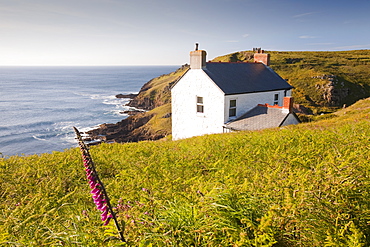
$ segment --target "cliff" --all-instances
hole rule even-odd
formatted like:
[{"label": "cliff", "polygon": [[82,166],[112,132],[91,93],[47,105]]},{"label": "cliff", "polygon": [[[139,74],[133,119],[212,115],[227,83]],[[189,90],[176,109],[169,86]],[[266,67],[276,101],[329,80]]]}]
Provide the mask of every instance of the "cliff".
[{"label": "cliff", "polygon": [[184,65],[174,72],[170,73],[171,74],[162,75],[158,77],[151,80],[143,85],[138,95],[131,100],[127,105],[133,107],[145,110],[151,110],[155,108],[171,102],[171,95],[170,88],[174,82],[176,82],[185,72],[189,67],[188,65]]},{"label": "cliff", "polygon": [[[87,132],[89,139],[96,140],[100,140],[104,142],[134,142],[146,140],[157,140],[165,137],[171,134],[171,103],[170,87],[175,82],[187,71],[188,67],[186,64],[174,72],[154,78],[142,86],[140,92],[126,105],[147,111],[145,112],[137,113],[137,112],[125,119],[115,124],[102,124],[96,129]],[[119,95],[119,97],[124,97],[123,95]]]}]

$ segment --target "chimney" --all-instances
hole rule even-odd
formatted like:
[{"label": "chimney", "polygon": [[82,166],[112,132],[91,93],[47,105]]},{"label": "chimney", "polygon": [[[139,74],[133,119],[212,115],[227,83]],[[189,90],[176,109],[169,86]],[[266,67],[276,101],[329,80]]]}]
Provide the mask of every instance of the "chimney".
[{"label": "chimney", "polygon": [[283,111],[289,113],[287,112],[292,113],[293,111],[293,97],[289,97],[291,96],[287,97],[284,97],[283,100]]},{"label": "chimney", "polygon": [[263,52],[265,51],[260,49],[262,48],[253,48],[254,54],[254,62],[266,64],[264,65],[269,66],[270,64],[270,54],[266,53]]},{"label": "chimney", "polygon": [[202,50],[198,50],[198,43],[196,43],[196,46],[195,51],[191,51],[190,54],[190,68],[193,69],[201,69],[205,67],[206,65],[206,55],[207,55],[206,51]]}]

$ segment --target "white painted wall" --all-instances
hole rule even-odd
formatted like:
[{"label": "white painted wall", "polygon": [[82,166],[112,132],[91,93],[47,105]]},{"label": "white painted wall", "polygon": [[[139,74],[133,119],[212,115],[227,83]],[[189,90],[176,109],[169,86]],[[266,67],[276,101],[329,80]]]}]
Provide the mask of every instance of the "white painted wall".
[{"label": "white painted wall", "polygon": [[[207,134],[218,133],[222,133],[224,121],[224,94],[205,73],[202,69],[190,69],[171,90],[172,98],[172,135],[174,140]],[[204,113],[202,114],[196,112],[196,102],[197,96],[203,97],[204,103]]]},{"label": "white painted wall", "polygon": [[[231,120],[239,117],[259,104],[263,104],[267,103],[273,106],[274,102],[274,95],[279,94],[278,106],[282,106],[283,103],[284,93],[285,90],[281,90],[277,91],[274,91],[254,93],[245,94],[231,95],[225,95],[225,104],[224,123],[225,123]],[[230,100],[233,100],[236,99],[236,110],[237,112],[236,117],[229,118],[229,114]],[[286,96],[290,96],[291,93],[289,89]]]}]

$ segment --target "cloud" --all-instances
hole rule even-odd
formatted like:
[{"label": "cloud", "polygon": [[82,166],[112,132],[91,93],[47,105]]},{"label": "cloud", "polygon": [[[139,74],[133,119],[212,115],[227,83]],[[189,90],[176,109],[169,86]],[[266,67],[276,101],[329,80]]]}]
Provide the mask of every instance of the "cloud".
[{"label": "cloud", "polygon": [[249,37],[251,35],[249,34],[243,34],[242,37],[245,38]]},{"label": "cloud", "polygon": [[294,15],[293,18],[298,18],[306,16],[315,14],[316,13],[318,12],[306,12],[308,13],[297,14],[299,15]]},{"label": "cloud", "polygon": [[301,39],[312,39],[317,38],[315,36],[303,35],[298,37]]}]

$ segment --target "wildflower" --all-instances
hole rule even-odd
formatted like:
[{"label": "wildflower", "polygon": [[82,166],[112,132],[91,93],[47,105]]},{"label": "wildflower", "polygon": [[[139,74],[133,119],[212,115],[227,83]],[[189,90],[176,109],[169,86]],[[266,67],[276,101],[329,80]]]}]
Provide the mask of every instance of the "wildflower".
[{"label": "wildflower", "polygon": [[84,210],[82,211],[82,215],[83,215],[88,218],[89,216],[86,210]]},{"label": "wildflower", "polygon": [[98,174],[96,171],[95,166],[90,155],[87,147],[83,141],[81,136],[78,130],[74,126],[74,130],[76,134],[83,160],[83,164],[85,168],[86,176],[87,177],[89,186],[91,190],[90,192],[97,209],[101,211],[101,219],[104,223],[104,226],[108,224],[112,218],[115,223],[117,230],[120,235],[120,239],[125,242],[122,231],[119,226],[108,196],[104,186],[102,182],[99,178]]}]

